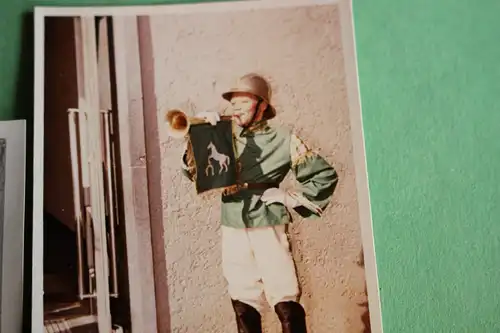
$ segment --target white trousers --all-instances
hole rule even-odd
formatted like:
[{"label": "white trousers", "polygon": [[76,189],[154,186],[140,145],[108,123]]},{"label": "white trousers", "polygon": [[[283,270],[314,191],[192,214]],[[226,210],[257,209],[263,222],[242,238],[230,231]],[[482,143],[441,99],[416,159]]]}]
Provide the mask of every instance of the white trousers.
[{"label": "white trousers", "polygon": [[266,300],[271,307],[282,301],[298,301],[299,287],[293,258],[291,254],[287,235],[285,231],[285,225],[245,229],[239,229],[222,226],[222,267],[224,276],[228,284],[228,292],[231,298],[247,304],[261,312]]}]

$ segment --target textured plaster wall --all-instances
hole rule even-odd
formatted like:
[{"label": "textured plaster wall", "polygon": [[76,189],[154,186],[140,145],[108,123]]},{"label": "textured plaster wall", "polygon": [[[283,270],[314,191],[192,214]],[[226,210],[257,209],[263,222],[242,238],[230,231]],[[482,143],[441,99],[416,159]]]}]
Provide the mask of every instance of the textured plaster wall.
[{"label": "textured plaster wall", "polygon": [[[358,265],[362,247],[358,215],[350,129],[341,41],[340,23],[337,8],[331,5],[316,7],[216,14],[187,14],[174,17],[152,16],[151,21],[154,52],[155,78],[162,156],[162,171],[165,247],[168,269],[169,293],[173,332],[237,332],[221,269],[219,217],[220,204],[218,195],[203,199],[196,196],[193,185],[180,175],[180,161],[182,142],[167,138],[164,126],[164,113],[168,108],[180,107],[190,114],[221,105],[220,93],[229,87],[236,77],[248,71],[258,71],[270,78],[274,89],[273,102],[278,110],[278,117],[272,123],[285,126],[297,132],[303,139],[322,153],[339,170],[340,182],[332,202],[323,220],[310,221],[297,219],[291,230],[294,252],[303,293],[301,301],[308,314],[308,325],[311,332],[319,333],[340,332],[363,332],[365,328],[361,319],[366,309],[358,304],[366,302],[364,269]],[[264,316],[266,332],[280,332],[275,314],[269,311]],[[292,177],[288,177],[285,187],[294,186]]]}]

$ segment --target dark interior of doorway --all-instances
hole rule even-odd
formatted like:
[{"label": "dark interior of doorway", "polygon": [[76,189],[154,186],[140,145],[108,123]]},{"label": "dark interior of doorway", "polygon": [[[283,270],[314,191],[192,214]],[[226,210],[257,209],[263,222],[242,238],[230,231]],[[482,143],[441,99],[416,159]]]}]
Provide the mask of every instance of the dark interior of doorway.
[{"label": "dark interior of doorway", "polygon": [[77,273],[77,246],[75,233],[49,213],[45,212],[44,217],[44,308],[45,325],[47,332],[61,330],[61,326],[69,325],[72,333],[91,333],[98,332],[96,323],[91,320],[79,320],[85,324],[80,325],[70,324],[76,322],[80,319],[90,317],[91,310],[89,306],[89,302],[83,302],[78,299]]}]

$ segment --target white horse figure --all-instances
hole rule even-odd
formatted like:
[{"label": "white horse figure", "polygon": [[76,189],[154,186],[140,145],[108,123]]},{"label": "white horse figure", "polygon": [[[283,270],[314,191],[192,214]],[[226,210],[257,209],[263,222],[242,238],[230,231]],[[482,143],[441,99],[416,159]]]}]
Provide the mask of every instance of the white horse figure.
[{"label": "white horse figure", "polygon": [[[230,162],[230,160],[229,156],[223,154],[218,152],[213,142],[209,142],[211,143],[206,148],[211,151],[208,157],[208,165],[211,166],[212,176],[213,174],[213,168],[210,161],[212,159],[218,162],[219,164],[219,174],[220,174],[224,171],[228,171],[228,166]],[[208,174],[208,170],[209,168],[207,165],[207,169],[206,171]]]}]

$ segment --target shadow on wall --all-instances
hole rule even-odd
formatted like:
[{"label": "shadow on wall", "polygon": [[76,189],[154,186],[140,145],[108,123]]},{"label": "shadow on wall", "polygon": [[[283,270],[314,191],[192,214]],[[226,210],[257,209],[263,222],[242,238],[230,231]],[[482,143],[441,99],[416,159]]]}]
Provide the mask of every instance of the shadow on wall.
[{"label": "shadow on wall", "polygon": [[[370,317],[369,306],[368,301],[359,304],[360,307],[364,308],[364,312],[362,313],[361,317],[362,323],[363,321],[364,328],[362,333],[371,333]],[[357,264],[364,269],[365,268],[364,255],[363,249],[361,249],[361,250]],[[368,293],[367,290],[366,281],[365,283],[365,295],[369,294]]]}]

